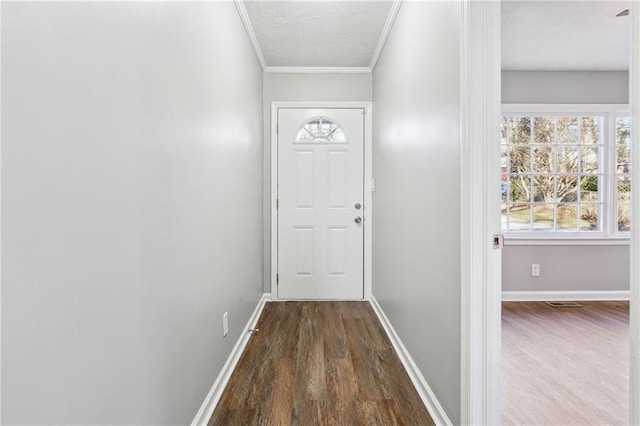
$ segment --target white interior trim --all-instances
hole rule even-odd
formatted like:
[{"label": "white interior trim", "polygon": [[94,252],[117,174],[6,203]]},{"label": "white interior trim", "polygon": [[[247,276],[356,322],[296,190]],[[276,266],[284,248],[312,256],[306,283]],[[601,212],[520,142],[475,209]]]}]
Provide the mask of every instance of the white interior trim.
[{"label": "white interior trim", "polygon": [[502,112],[506,114],[525,113],[529,114],[536,113],[548,113],[552,114],[567,113],[573,113],[577,114],[581,113],[592,114],[595,112],[608,113],[624,113],[629,111],[629,104],[501,104]]},{"label": "white interior trim", "polygon": [[[640,262],[636,259],[640,259],[640,186],[632,184],[631,209],[632,214],[631,245],[630,254],[631,258],[630,285],[631,296],[630,309],[630,334],[631,338],[630,349],[630,424],[635,425],[640,424]],[[640,2],[632,1],[630,7],[631,26],[629,26],[631,34],[630,61],[630,91],[629,98],[631,106],[632,123],[636,123],[635,129],[639,129],[640,116]],[[640,132],[634,131],[631,136],[633,149],[631,150],[632,164],[637,165],[632,168],[632,182],[640,182]]]},{"label": "white interior trim", "polygon": [[[2,315],[2,277],[2,243],[1,245],[2,237],[2,210],[1,206],[2,204],[1,189],[0,190],[0,366],[2,365],[2,319],[1,321]],[[2,369],[0,368],[0,423],[2,419],[2,385],[1,387],[2,379]],[[2,110],[1,106],[2,102],[0,102],[0,130],[2,127]],[[2,139],[0,135],[0,164],[2,164],[1,160],[2,154]],[[0,0],[0,24],[2,21],[2,3]],[[1,78],[0,79],[0,99],[2,99],[2,95]],[[2,56],[0,53],[0,70],[2,70]],[[0,46],[2,46],[2,41],[1,30],[0,33]],[[2,173],[0,173],[0,187],[2,189],[1,180]]]},{"label": "white interior trim", "polygon": [[365,130],[364,153],[364,192],[363,213],[365,214],[363,223],[364,225],[364,263],[363,267],[364,291],[364,300],[369,300],[372,295],[372,281],[373,267],[372,263],[373,253],[373,245],[372,241],[373,231],[373,193],[374,189],[373,176],[373,144],[372,140],[373,122],[373,108],[370,102],[365,111]]},{"label": "white interior trim", "polygon": [[384,328],[396,352],[416,389],[424,404],[436,425],[452,425],[452,423],[422,374],[413,360],[410,354],[393,327],[386,315],[373,295],[370,297],[370,304]]},{"label": "white interior trim", "polygon": [[248,330],[254,328],[263,310],[266,303],[271,300],[271,295],[265,292],[259,300],[245,327],[242,331],[230,354],[201,406],[191,424],[193,426],[206,426],[212,415],[233,372],[251,336]]},{"label": "white interior trim", "polygon": [[278,153],[277,146],[278,108],[363,108],[365,112],[364,147],[364,207],[363,211],[364,225],[364,253],[363,300],[368,300],[371,294],[372,258],[372,221],[373,215],[372,204],[372,194],[370,182],[372,182],[372,102],[348,102],[280,101],[273,101],[271,106],[271,196],[271,293],[273,300],[279,301],[276,276],[278,272],[278,228],[277,224],[278,214],[276,207],[276,200],[278,192],[277,184],[278,180]]},{"label": "white interior trim", "polygon": [[499,127],[501,112],[500,85],[501,80],[500,59],[500,2],[488,1],[462,0],[461,21],[461,234],[461,425],[501,424],[501,252],[491,248],[493,234],[500,231],[499,190],[494,183],[500,181],[499,146],[495,141],[499,139]]},{"label": "white interior trim", "polygon": [[245,7],[244,4],[244,0],[234,0],[237,9],[241,20],[244,26],[250,42],[261,68],[264,71],[266,68],[266,63],[254,30]]},{"label": "white interior trim", "polygon": [[278,169],[277,165],[278,153],[278,109],[281,104],[276,102],[272,102],[271,107],[271,136],[270,140],[271,154],[271,189],[270,194],[271,214],[271,248],[270,252],[271,266],[271,292],[274,300],[278,300],[278,285],[277,281],[278,267],[278,212],[276,202],[278,191]]},{"label": "white interior trim", "polygon": [[265,73],[300,73],[323,74],[371,74],[371,69],[368,67],[300,67],[296,66],[286,67],[277,67],[267,66],[264,70]]},{"label": "white interior trim", "polygon": [[629,238],[610,237],[606,238],[524,238],[512,237],[505,233],[504,238],[504,245],[507,246],[628,246],[630,242]]},{"label": "white interior trim", "polygon": [[622,290],[617,291],[502,291],[502,301],[515,301],[519,302],[534,301],[623,301],[630,300],[630,291]]},{"label": "white interior trim", "polygon": [[376,47],[372,56],[371,62],[369,68],[372,73],[374,71],[378,61],[382,52],[387,39],[390,33],[402,3],[402,0],[394,0],[386,20],[382,31]]}]

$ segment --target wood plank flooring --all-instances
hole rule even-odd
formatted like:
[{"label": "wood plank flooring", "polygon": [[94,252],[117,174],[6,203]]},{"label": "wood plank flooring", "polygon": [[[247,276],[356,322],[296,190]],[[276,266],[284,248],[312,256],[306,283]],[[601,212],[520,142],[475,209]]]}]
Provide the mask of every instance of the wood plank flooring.
[{"label": "wood plank flooring", "polygon": [[434,424],[402,365],[377,317],[367,302],[274,302],[266,304],[257,326],[260,331],[251,338],[210,420],[209,425],[428,425]]},{"label": "wood plank flooring", "polygon": [[506,425],[619,425],[628,424],[629,344],[629,302],[579,302],[583,307],[553,308],[542,302],[504,302],[502,314],[503,333],[502,337],[504,397],[502,422]]}]

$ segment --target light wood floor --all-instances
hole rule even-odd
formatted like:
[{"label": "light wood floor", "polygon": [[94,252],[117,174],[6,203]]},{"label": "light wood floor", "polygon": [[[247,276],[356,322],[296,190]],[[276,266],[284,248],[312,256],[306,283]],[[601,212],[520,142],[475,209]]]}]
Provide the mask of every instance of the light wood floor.
[{"label": "light wood floor", "polygon": [[583,307],[565,308],[553,308],[542,302],[503,302],[502,325],[504,404],[502,420],[504,425],[619,425],[628,424],[629,342],[629,302],[579,302]]},{"label": "light wood floor", "polygon": [[367,302],[276,302],[267,304],[258,323],[259,332],[252,337],[208,424],[210,425],[428,425],[433,423],[372,309]]}]

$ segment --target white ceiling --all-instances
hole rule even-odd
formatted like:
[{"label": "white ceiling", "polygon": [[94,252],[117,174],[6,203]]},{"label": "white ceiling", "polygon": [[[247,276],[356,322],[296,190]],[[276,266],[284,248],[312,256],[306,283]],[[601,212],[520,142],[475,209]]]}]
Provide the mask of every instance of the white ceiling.
[{"label": "white ceiling", "polygon": [[243,3],[252,26],[258,43],[268,67],[369,67],[382,33],[393,2],[377,0],[317,1],[293,1],[245,0]]},{"label": "white ceiling", "polygon": [[[630,0],[571,0],[567,1],[549,0],[544,1],[502,0],[502,70],[587,71],[614,71],[629,70],[629,17],[615,17],[619,12],[629,8]],[[267,67],[370,67],[379,44],[385,38],[389,29],[385,27],[390,14],[394,12],[393,0],[243,0],[242,4],[255,37],[255,41]]]},{"label": "white ceiling", "polygon": [[630,6],[630,1],[601,0],[595,1],[540,1],[536,2],[507,0],[502,3],[502,69],[507,70],[620,71],[629,69],[629,47],[630,17],[615,17],[618,13]]}]

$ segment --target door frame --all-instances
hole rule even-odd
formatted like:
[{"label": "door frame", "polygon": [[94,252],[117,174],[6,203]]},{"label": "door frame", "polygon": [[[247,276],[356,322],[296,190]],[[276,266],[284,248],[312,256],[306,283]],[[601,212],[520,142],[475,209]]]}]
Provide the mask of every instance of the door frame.
[{"label": "door frame", "polygon": [[[640,274],[640,263],[631,261],[630,282],[630,382],[629,394],[630,400],[630,424],[635,425],[640,424]],[[632,1],[630,7],[630,16],[631,20],[630,31],[630,38],[629,103],[633,123],[640,123],[640,2]],[[632,187],[632,216],[631,220],[636,226],[632,226],[630,238],[630,259],[637,259],[640,254],[640,216],[640,188],[637,184]],[[632,164],[640,165],[640,132],[631,132],[631,142],[632,146],[631,157]],[[632,179],[636,182],[640,181],[640,167],[634,166],[632,170]],[[640,127],[636,124],[636,130]]]},{"label": "door frame", "polygon": [[461,117],[461,350],[460,387],[461,391],[460,412],[462,425],[488,425],[501,424],[502,389],[501,344],[501,251],[493,248],[493,236],[500,232],[499,182],[500,178],[500,153],[498,144],[501,102],[500,1],[490,0],[462,0],[461,20],[460,93]]},{"label": "door frame", "polygon": [[[461,421],[463,425],[486,424],[501,424],[502,385],[501,374],[501,259],[491,247],[491,230],[499,231],[498,189],[486,182],[499,182],[499,151],[495,143],[499,135],[498,127],[501,103],[500,92],[501,77],[500,34],[500,0],[462,0],[461,27],[461,142],[462,146],[461,201],[462,284],[461,292]],[[630,282],[630,384],[629,424],[640,425],[640,263],[631,261]],[[633,122],[640,122],[640,1],[632,1],[630,5],[630,38],[629,103]],[[640,224],[640,185],[632,186],[632,221]],[[632,259],[640,256],[640,226],[632,227],[630,239],[630,255]],[[640,163],[640,131],[632,134],[632,163]],[[632,169],[632,179],[640,182],[640,166]]]},{"label": "door frame", "polygon": [[367,301],[371,299],[372,265],[372,193],[375,189],[372,170],[373,161],[372,152],[372,102],[367,101],[357,102],[325,102],[306,101],[302,102],[292,101],[273,101],[271,105],[271,138],[270,142],[271,154],[271,192],[270,196],[271,210],[271,296],[272,300],[281,300],[278,296],[276,275],[278,271],[278,211],[276,207],[276,201],[278,189],[278,109],[363,109],[365,113],[364,118],[364,174],[363,178],[364,188],[363,213],[364,231],[363,300]]}]

